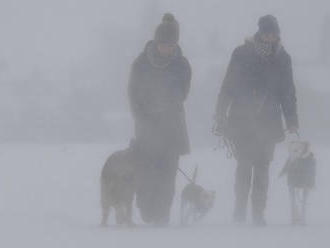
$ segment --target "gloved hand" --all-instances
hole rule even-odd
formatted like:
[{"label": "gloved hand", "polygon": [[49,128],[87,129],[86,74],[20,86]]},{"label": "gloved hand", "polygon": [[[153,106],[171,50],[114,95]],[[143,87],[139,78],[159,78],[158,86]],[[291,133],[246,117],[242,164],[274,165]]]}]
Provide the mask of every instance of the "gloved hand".
[{"label": "gloved hand", "polygon": [[294,126],[293,127],[289,127],[288,129],[288,133],[294,133],[298,135],[299,135],[298,132],[298,128]]},{"label": "gloved hand", "polygon": [[225,121],[224,119],[216,116],[214,119],[214,124],[212,129],[212,133],[217,136],[223,136],[224,133]]},{"label": "gloved hand", "polygon": [[290,127],[287,132],[286,139],[288,143],[293,142],[299,141],[300,140],[300,136],[298,130],[298,128],[294,127]]}]

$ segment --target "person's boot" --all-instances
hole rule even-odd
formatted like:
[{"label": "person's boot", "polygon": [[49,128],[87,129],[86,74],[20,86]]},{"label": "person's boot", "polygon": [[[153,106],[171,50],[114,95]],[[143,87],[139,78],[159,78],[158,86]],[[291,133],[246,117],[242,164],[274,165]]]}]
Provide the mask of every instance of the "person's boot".
[{"label": "person's boot", "polygon": [[246,222],[246,210],[244,209],[236,208],[234,212],[233,218],[233,222],[236,224],[242,224]]},{"label": "person's boot", "polygon": [[169,226],[169,224],[170,220],[168,216],[164,216],[166,217],[157,218],[153,223],[153,226],[157,228],[164,228]]},{"label": "person's boot", "polygon": [[248,199],[251,185],[252,173],[252,165],[248,164],[244,162],[240,161],[238,164],[236,171],[235,188],[235,206],[233,218],[234,223],[239,224],[245,223],[246,221],[246,215],[248,203]]},{"label": "person's boot", "polygon": [[258,213],[254,213],[253,216],[253,225],[257,227],[264,227],[268,224],[267,223],[265,219],[264,214]]}]

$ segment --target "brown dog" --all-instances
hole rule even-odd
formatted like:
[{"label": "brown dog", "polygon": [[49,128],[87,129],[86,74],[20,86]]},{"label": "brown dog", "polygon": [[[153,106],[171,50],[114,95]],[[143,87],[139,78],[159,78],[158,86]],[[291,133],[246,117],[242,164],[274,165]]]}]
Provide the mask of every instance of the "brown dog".
[{"label": "brown dog", "polygon": [[134,225],[132,218],[132,207],[136,190],[135,181],[135,154],[132,143],[129,148],[125,150],[116,152],[109,157],[104,166],[101,176],[101,194],[102,216],[101,225],[106,227],[111,207],[115,210],[116,221],[117,225]]}]

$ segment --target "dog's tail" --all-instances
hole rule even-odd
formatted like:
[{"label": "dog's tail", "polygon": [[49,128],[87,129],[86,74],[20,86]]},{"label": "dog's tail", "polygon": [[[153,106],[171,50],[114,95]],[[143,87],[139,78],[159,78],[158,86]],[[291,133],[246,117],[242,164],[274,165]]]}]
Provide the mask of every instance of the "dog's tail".
[{"label": "dog's tail", "polygon": [[198,167],[196,167],[194,171],[193,178],[192,179],[193,183],[196,183],[197,178],[198,174]]}]

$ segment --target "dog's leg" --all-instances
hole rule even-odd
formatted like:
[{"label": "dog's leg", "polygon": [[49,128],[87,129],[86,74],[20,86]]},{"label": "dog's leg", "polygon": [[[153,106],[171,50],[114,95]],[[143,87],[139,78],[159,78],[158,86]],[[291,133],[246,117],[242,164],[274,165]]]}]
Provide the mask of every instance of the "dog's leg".
[{"label": "dog's leg", "polygon": [[297,194],[296,199],[297,197],[297,210],[298,208],[297,215],[297,224],[299,224],[300,225],[302,221],[302,209],[303,203],[302,205],[303,199],[302,200],[303,194],[303,190],[301,189],[296,189]]},{"label": "dog's leg", "polygon": [[196,208],[195,206],[192,211],[193,211],[194,219],[194,223],[195,223],[199,222],[202,218],[202,215]]},{"label": "dog's leg", "polygon": [[291,220],[293,225],[297,224],[298,219],[298,215],[297,202],[296,202],[297,200],[296,191],[294,187],[289,187],[290,200],[291,210]]},{"label": "dog's leg", "polygon": [[108,207],[103,207],[102,210],[102,214],[101,227],[107,227],[108,223],[106,222],[108,222],[108,218],[110,214],[110,206],[106,206]]},{"label": "dog's leg", "polygon": [[181,226],[184,226],[185,224],[185,220],[184,213],[185,203],[183,199],[181,199],[180,210],[180,222]]},{"label": "dog's leg", "polygon": [[192,206],[191,210],[193,222],[196,223],[198,219],[198,214],[194,206],[193,208]]},{"label": "dog's leg", "polygon": [[134,199],[132,196],[132,200],[131,198],[127,203],[125,208],[126,212],[126,217],[125,215],[127,225],[134,228],[135,224],[133,221],[133,203]]},{"label": "dog's leg", "polygon": [[306,209],[308,194],[308,192],[309,194],[308,189],[303,189],[302,204],[302,209],[301,224],[304,225],[306,224]]},{"label": "dog's leg", "polygon": [[183,200],[181,204],[181,225],[185,226],[189,224],[189,220],[191,212],[190,211],[190,204],[185,200]]},{"label": "dog's leg", "polygon": [[187,208],[186,213],[186,217],[187,221],[186,219],[187,225],[188,223],[191,224],[193,223],[196,222],[196,208],[190,203],[186,204],[188,205]]},{"label": "dog's leg", "polygon": [[102,180],[101,185],[101,201],[102,213],[101,226],[106,228],[108,219],[110,212],[110,201],[107,190],[107,185]]},{"label": "dog's leg", "polygon": [[122,204],[118,204],[115,206],[115,210],[116,214],[115,213],[116,219],[116,224],[120,226],[124,224],[125,224],[126,220],[126,210],[124,205]]},{"label": "dog's leg", "polygon": [[185,221],[187,225],[189,224],[193,224],[192,223],[194,220],[195,215],[194,217],[194,215],[195,213],[193,209],[193,207],[191,203],[187,203],[186,212],[186,219]]},{"label": "dog's leg", "polygon": [[206,215],[206,213],[199,213],[197,217],[197,220],[196,221],[200,222]]}]

